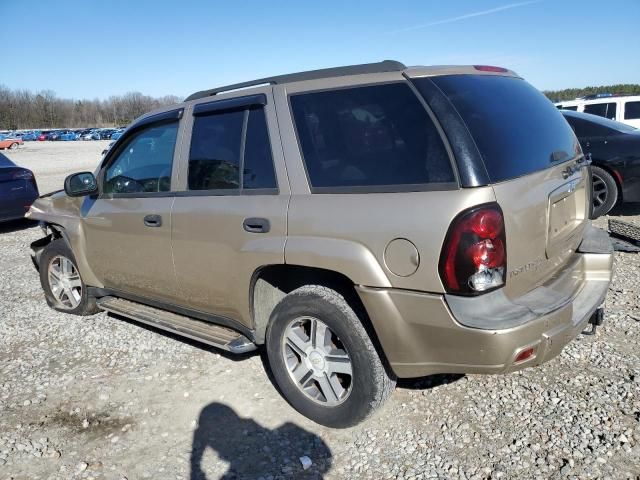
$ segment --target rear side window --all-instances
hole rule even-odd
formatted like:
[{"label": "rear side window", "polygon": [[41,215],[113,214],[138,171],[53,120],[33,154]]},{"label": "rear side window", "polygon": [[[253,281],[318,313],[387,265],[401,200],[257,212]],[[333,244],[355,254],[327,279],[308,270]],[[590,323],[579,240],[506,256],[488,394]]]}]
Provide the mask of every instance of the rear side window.
[{"label": "rear side window", "polygon": [[595,115],[614,120],[616,119],[616,103],[598,103],[596,104],[588,104],[584,105],[584,113],[587,113]]},{"label": "rear side window", "polygon": [[640,101],[634,101],[630,102],[626,102],[625,106],[625,110],[624,119],[640,119]]},{"label": "rear side window", "polygon": [[430,184],[452,187],[455,178],[448,155],[438,132],[425,109],[407,84],[397,83],[291,95],[290,102],[309,180],[313,190],[321,192],[323,188],[351,190],[360,188],[383,191],[396,188],[400,190],[419,190]]},{"label": "rear side window", "polygon": [[557,108],[565,110],[577,111],[578,106],[560,106]]},{"label": "rear side window", "polygon": [[195,117],[194,122],[190,150],[188,172],[188,184],[189,190],[215,190],[238,189],[240,184],[240,153],[244,114],[244,110],[237,110]]},{"label": "rear side window", "polygon": [[275,188],[277,187],[271,150],[264,110],[262,108],[249,110],[244,154],[243,185],[243,189],[254,189]]},{"label": "rear side window", "polygon": [[466,124],[481,154],[491,182],[498,182],[522,176],[548,168],[553,165],[573,157],[581,150],[572,130],[561,114],[545,96],[525,81],[518,78],[493,75],[453,75],[419,79],[414,81],[419,91],[428,82],[433,81],[450,100]]},{"label": "rear side window", "polygon": [[[244,190],[271,189],[277,188],[273,161],[264,110],[260,107],[247,110],[215,111],[208,114],[195,116],[190,149],[188,173],[188,190],[239,190],[241,183]],[[243,148],[243,135],[245,131],[246,135]]]}]

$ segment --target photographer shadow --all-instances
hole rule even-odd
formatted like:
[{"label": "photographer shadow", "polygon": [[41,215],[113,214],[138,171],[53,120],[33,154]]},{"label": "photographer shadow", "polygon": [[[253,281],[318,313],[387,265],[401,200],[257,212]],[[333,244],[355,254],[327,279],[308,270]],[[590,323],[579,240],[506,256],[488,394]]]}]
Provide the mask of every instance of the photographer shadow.
[{"label": "photographer shadow", "polygon": [[[240,418],[233,409],[223,404],[215,402],[205,407],[200,414],[197,428],[194,434],[191,457],[191,480],[236,479],[256,479],[271,476],[275,477],[321,479],[331,466],[331,452],[327,445],[316,435],[288,422],[273,430],[263,427],[251,419]],[[229,463],[228,470],[220,477],[207,476],[206,467],[203,463],[205,451],[209,448],[216,452],[220,459]],[[300,461],[303,456],[309,457],[313,462],[309,470],[304,470]]]}]

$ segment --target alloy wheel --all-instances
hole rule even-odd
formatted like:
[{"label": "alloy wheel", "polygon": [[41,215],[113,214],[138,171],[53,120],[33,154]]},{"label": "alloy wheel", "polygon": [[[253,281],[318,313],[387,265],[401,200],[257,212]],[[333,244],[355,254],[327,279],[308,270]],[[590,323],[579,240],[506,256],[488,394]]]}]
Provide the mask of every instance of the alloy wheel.
[{"label": "alloy wheel", "polygon": [[296,386],[309,398],[315,402],[327,406],[335,406],[345,401],[351,392],[353,383],[352,361],[345,347],[335,333],[321,320],[311,317],[300,317],[290,322],[285,330],[282,351],[283,358],[289,374]]},{"label": "alloy wheel", "polygon": [[69,258],[59,255],[51,260],[48,267],[48,279],[51,292],[54,298],[61,308],[71,310],[75,308],[80,304],[82,297],[82,282],[78,271],[75,265]]},{"label": "alloy wheel", "polygon": [[608,198],[609,194],[608,188],[606,182],[601,177],[596,174],[592,174],[592,186],[593,192],[592,199],[594,208],[598,208],[605,204]]}]

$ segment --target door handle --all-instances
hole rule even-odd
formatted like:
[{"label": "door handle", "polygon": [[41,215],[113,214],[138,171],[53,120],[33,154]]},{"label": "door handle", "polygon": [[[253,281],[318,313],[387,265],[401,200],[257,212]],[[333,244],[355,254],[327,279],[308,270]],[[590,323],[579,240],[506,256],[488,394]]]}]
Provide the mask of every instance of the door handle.
[{"label": "door handle", "polygon": [[162,217],[159,215],[151,214],[153,215],[146,215],[144,218],[144,225],[148,227],[160,227],[162,224]]},{"label": "door handle", "polygon": [[252,233],[266,233],[270,231],[270,223],[268,219],[262,218],[246,218],[243,222],[243,227],[245,231]]}]

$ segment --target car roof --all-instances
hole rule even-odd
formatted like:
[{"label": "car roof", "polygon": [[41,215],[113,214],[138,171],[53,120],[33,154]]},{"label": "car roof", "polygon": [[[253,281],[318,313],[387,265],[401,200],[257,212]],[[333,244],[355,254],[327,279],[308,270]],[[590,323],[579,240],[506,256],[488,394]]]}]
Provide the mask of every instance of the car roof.
[{"label": "car roof", "polygon": [[466,73],[517,76],[513,71],[499,67],[477,66],[472,65],[462,66],[422,66],[408,67],[397,60],[385,60],[380,62],[328,68],[267,77],[196,92],[186,98],[184,102],[200,99],[230,91],[266,85],[279,85],[296,82],[355,75],[387,73],[388,72],[401,72],[408,77],[460,74]]},{"label": "car roof", "polygon": [[616,121],[596,115],[582,112],[578,112],[571,110],[561,110],[559,111],[566,117],[579,119],[588,122],[596,124],[622,132],[630,132],[638,130],[629,125]]}]

